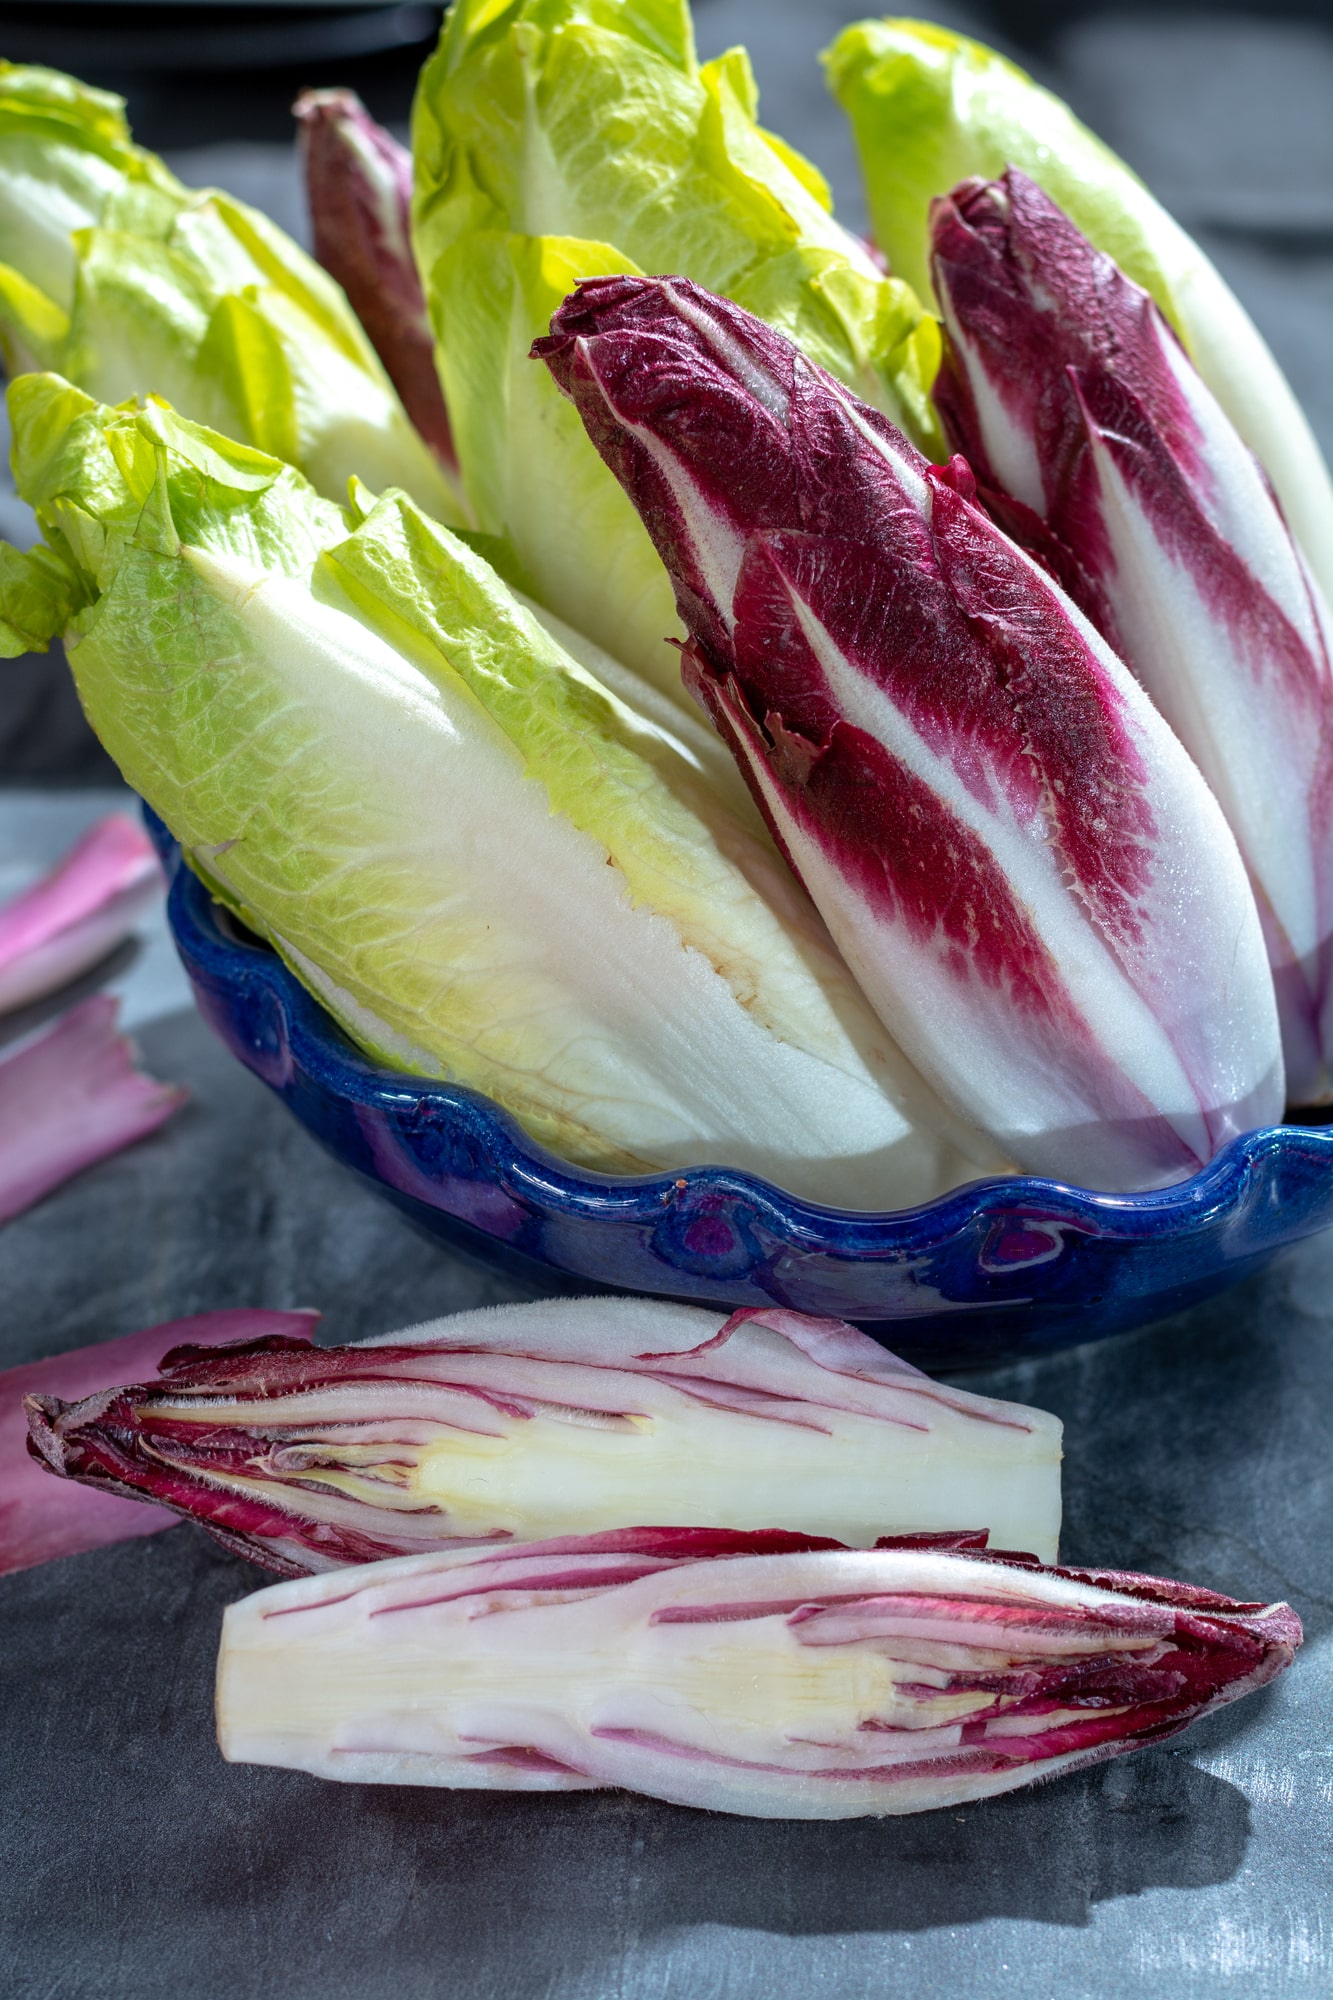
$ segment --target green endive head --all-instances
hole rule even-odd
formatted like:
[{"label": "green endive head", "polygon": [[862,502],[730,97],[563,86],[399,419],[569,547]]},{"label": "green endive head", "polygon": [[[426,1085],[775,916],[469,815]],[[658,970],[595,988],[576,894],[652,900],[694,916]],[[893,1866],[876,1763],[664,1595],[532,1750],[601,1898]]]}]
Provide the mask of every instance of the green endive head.
[{"label": "green endive head", "polygon": [[646,534],[549,379],[526,355],[562,299],[579,279],[610,272],[682,273],[756,312],[930,447],[939,441],[928,393],[939,359],[938,325],[907,286],[882,274],[864,245],[836,222],[819,172],[758,124],[755,83],[743,49],[699,65],[686,0],[456,0],[435,55],[423,71],[414,114],[415,236],[465,481],[480,527],[509,538],[540,599],[662,688],[679,694],[678,666],[663,640],[679,633],[670,591]]},{"label": "green endive head", "polygon": [[132,144],[120,100],[48,70],[0,66],[0,347],[11,370],[36,366],[57,369],[102,402],[156,393],[193,417],[298,466],[322,492],[341,497],[349,477],[402,485],[437,515],[461,521],[460,500],[414,429],[339,287],[268,218],[222,193],[186,189],[155,156]]},{"label": "green endive head", "polygon": [[165,225],[188,193],[158,158],[133,144],[120,98],[49,69],[0,62],[0,338],[10,363],[26,332],[37,355],[63,336],[74,300],[77,264],[72,232],[105,224],[148,232]]},{"label": "green endive head", "polygon": [[1178,333],[1203,378],[1268,472],[1308,559],[1333,601],[1333,487],[1313,436],[1278,365],[1250,318],[1203,251],[1167,213],[1133,172],[1053,95],[1000,55],[967,37],[928,22],[890,18],[853,24],[842,32],[825,55],[829,86],[851,119],[866,183],[873,229],[893,269],[929,296],[928,204],[970,176],[992,179],[1014,164],[1047,191],[1081,231],[1154,298]]},{"label": "green endive head", "polygon": [[354,491],[348,513],[319,497],[291,467],[187,422],[160,404],[110,411],[53,376],[25,376],[11,388],[17,479],[82,601],[66,637],[84,707],[126,777],[163,817],[210,886],[276,947],[355,1039],[391,1065],[466,1082],[500,1101],[564,1156],[614,1171],[715,1160],[751,1167],[812,1196],[874,1208],[918,1200],[966,1172],[943,1141],[913,1129],[931,1102],[874,1021],[778,856],[720,805],[687,750],[610,693],[533,618],[479,555],[400,495]]},{"label": "green endive head", "polygon": [[934,430],[926,399],[938,354],[936,327],[907,286],[883,276],[863,246],[831,217],[829,191],[815,168],[757,123],[757,93],[747,54],[739,48],[702,67],[696,60],[686,0],[642,0],[628,5],[596,0],[459,0],[448,15],[438,51],[422,73],[414,120],[417,235],[428,284],[436,262],[460,236],[482,229],[581,238],[613,246],[643,272],[685,274],[771,321],[817,361],[913,430]]},{"label": "green endive head", "polygon": [[681,704],[679,656],[665,641],[679,630],[670,581],[631,502],[608,472],[572,405],[557,392],[546,369],[529,359],[529,347],[583,276],[635,268],[608,244],[483,230],[464,234],[436,260],[432,290],[434,314],[442,336],[438,359],[471,505],[481,530],[509,543],[539,600]]}]

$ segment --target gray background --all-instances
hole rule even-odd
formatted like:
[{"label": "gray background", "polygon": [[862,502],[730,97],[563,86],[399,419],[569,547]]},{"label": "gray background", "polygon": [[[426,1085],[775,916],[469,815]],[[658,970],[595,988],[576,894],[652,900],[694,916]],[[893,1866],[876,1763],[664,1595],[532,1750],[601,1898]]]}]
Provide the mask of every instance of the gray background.
[{"label": "gray background", "polygon": [[[221,1608],[263,1579],[188,1527],[0,1581],[0,1994],[19,2000],[268,2000],[473,2000],[879,1994],[1078,1996],[1329,1993],[1333,1983],[1329,1889],[1333,1798],[1333,1237],[1323,1237],[1248,1286],[1159,1328],[972,1383],[1057,1410],[1067,1424],[1066,1557],[1150,1568],[1249,1596],[1288,1596],[1307,1622],[1307,1647],[1286,1681],[1194,1730],[1181,1743],[1005,1800],[905,1821],[788,1827],[696,1814],[618,1795],[509,1798],[324,1786],[296,1775],[223,1766],[210,1738],[211,1674]],[[350,1338],[515,1292],[445,1255],[341,1175],[196,1021],[160,925],[116,966],[115,981],[151,1068],[191,1086],[191,1105],[158,1136],[88,1174],[0,1233],[0,1367],[210,1306],[319,1304],[328,1338]],[[1043,44],[1043,67],[1208,243],[1279,353],[1325,442],[1333,447],[1333,36],[1316,21],[1106,16],[1083,20]],[[117,795],[87,788],[107,771],[81,732],[56,662],[0,669],[0,898],[22,885]],[[853,8],[712,0],[698,12],[704,53],[750,41],[769,123],[818,158],[853,223],[861,212],[850,146],[810,59]],[[295,172],[283,149],[249,143],[172,156],[187,179],[218,180],[299,225]],[[33,1030],[36,1012],[0,1027],[0,1040]],[[24,535],[21,514],[1,500],[3,531]]]}]

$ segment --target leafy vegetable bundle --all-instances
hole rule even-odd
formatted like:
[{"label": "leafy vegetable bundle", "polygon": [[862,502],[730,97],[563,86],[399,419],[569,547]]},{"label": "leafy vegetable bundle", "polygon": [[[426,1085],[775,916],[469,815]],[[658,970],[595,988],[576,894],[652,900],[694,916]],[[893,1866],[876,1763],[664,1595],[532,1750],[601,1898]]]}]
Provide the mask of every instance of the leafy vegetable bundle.
[{"label": "leafy vegetable bundle", "polygon": [[[45,546],[0,553],[0,651],[63,636],[93,725],[205,880],[382,1063],[485,1090],[561,1155],[610,1173],[718,1159],[843,1207],[900,1208],[1012,1164],[1122,1188],[1189,1175],[1234,1133],[1329,1094],[1333,1017],[1333,677],[1329,667],[1333,494],[1286,384],[1220,277],[1120,164],[1023,75],[963,38],[904,20],[849,28],[827,58],[863,155],[882,258],[835,222],[818,172],[762,126],[743,50],[700,66],[682,0],[457,0],[418,93],[411,162],[344,91],[299,104],[319,254],[349,295],[265,220],[221,193],[192,193],[130,139],[118,101],[48,71],[0,67],[0,341],[11,369],[16,472]],[[228,1613],[217,1686],[223,1754],[345,1778],[556,1789],[622,1784],[685,1803],[767,1815],[903,1812],[986,1795],[1160,1739],[1281,1672],[1301,1638],[1294,1613],[1154,1578],[1057,1568],[1059,1424],[1041,1412],[938,1387],[839,1322],[611,1300],[542,1303],[318,1350],[306,1315],[232,1314],[137,1336],[119,1354],[22,1371],[31,1451],[3,1566],[162,1525],[167,1507],[290,1579]],[[10,984],[72,962],[121,918],[100,864],[91,904],[47,883],[9,921],[31,947]]]},{"label": "leafy vegetable bundle", "polygon": [[[562,1155],[607,1172],[718,1159],[843,1207],[894,1208],[1010,1165],[1113,1188],[1155,1186],[1192,1173],[1234,1134],[1327,1093],[1333,1017],[1333,677],[1320,574],[1333,507],[1325,474],[1271,357],[1215,272],[1111,155],[1020,73],[958,37],[901,20],[847,30],[827,59],[864,157],[882,258],[836,223],[819,173],[762,126],[744,52],[698,64],[685,0],[457,0],[417,94],[411,166],[344,93],[315,93],[300,108],[321,255],[347,279],[381,359],[334,284],[271,227],[222,195],[191,195],[130,139],[115,101],[46,71],[0,73],[0,320],[12,359],[60,370],[15,386],[16,466],[48,545],[0,568],[10,649],[61,628],[94,725],[213,889],[281,952],[351,1035],[387,1063],[484,1089]],[[432,335],[443,401],[424,374]]]}]

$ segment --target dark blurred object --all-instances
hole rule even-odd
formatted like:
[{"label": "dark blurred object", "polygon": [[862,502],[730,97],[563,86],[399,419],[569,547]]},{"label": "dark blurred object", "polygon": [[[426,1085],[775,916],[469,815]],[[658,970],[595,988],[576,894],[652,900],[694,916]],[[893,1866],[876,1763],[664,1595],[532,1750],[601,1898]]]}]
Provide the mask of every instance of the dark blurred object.
[{"label": "dark blurred object", "polygon": [[90,729],[79,704],[74,685],[57,642],[49,655],[29,654],[16,660],[0,662],[0,784],[64,784],[79,786],[119,783],[119,772]]},{"label": "dark blurred object", "polygon": [[[1108,0],[988,0],[982,0],[980,10],[993,20],[1003,36],[1029,50],[1039,50],[1056,35],[1079,21],[1113,15],[1120,19],[1161,20],[1165,8],[1151,0],[1119,0],[1119,4],[1108,4]],[[1261,19],[1304,19],[1333,25],[1333,0],[1280,0],[1279,6],[1265,5],[1262,0],[1207,0],[1207,4],[1178,10],[1203,24],[1220,15]],[[892,11],[915,12],[916,8],[871,4],[863,10],[868,15]],[[936,10],[926,3],[918,9],[923,18],[936,18]]]},{"label": "dark blurred object", "polygon": [[4,7],[0,26],[0,53],[10,60],[50,64],[125,94],[136,139],[155,150],[241,139],[288,139],[291,100],[302,87],[355,83],[377,117],[393,124],[407,118],[418,69],[437,36],[443,8],[420,0],[308,0],[308,4],[248,5],[226,0],[134,0],[19,0]]},{"label": "dark blurred object", "polygon": [[1333,35],[1315,22],[1271,14],[1261,20],[1234,11],[1209,15],[1106,13],[1074,23],[1053,44],[1062,86],[1085,120],[1136,169],[1175,216],[1192,232],[1220,231],[1230,238],[1253,238],[1293,253],[1333,251]]}]

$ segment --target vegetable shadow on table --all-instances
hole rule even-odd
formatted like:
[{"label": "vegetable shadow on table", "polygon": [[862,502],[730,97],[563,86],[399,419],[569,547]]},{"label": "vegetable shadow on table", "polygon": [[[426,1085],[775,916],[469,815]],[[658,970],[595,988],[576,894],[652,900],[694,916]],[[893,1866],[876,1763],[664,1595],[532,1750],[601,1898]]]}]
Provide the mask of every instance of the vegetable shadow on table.
[{"label": "vegetable shadow on table", "polygon": [[[509,1900],[523,1874],[539,1885],[518,1929],[556,1958],[581,1948],[589,1959],[618,1946],[626,1929],[649,1935],[672,1927],[721,1926],[789,1935],[928,1930],[1004,1917],[1076,1927],[1089,1924],[1094,1904],[1159,1887],[1200,1888],[1231,1880],[1242,1864],[1250,1830],[1249,1806],[1238,1789],[1168,1753],[1154,1753],[998,1801],[906,1819],[794,1824],[698,1815],[617,1795],[538,1814],[529,1800],[513,1815],[494,1800],[410,1801],[384,1789],[370,1792],[355,1832],[359,1842],[373,1825],[392,1852],[410,1841],[418,1897],[447,1888],[454,1909],[475,1909],[494,1895],[496,1845],[512,1850],[498,1877]],[[467,1856],[473,1848],[490,1858],[471,1876]],[[1059,1873],[1048,1867],[1053,1850],[1066,1857]]]}]

